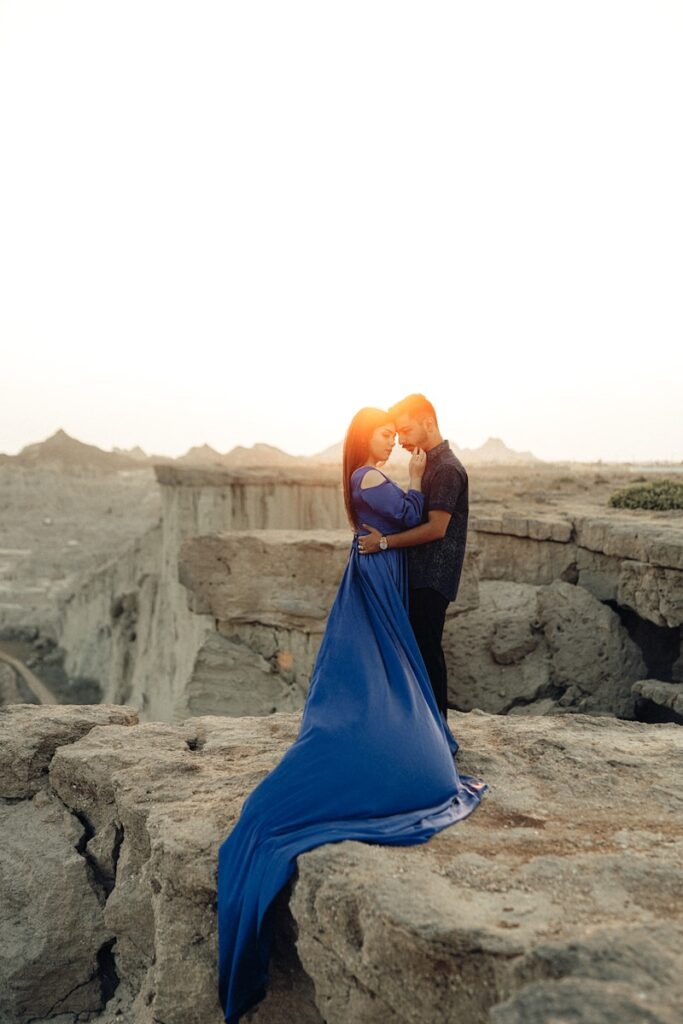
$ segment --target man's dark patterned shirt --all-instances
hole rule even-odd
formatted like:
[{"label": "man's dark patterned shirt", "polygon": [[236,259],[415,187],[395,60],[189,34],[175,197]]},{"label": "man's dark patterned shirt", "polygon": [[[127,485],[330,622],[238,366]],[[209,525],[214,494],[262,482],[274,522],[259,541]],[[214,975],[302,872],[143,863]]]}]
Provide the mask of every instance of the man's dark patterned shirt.
[{"label": "man's dark patterned shirt", "polygon": [[449,447],[446,439],[428,452],[421,488],[425,496],[423,522],[427,522],[429,510],[443,510],[452,513],[444,538],[408,548],[409,587],[414,588],[427,587],[442,593],[450,602],[456,599],[465,554],[468,518],[468,476],[465,468]]}]

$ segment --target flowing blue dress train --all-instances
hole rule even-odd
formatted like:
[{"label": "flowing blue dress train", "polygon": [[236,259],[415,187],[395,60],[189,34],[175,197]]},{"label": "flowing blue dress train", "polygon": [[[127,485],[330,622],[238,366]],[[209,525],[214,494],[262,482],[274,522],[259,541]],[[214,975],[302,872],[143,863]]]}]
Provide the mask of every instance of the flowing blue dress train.
[{"label": "flowing blue dress train", "polygon": [[[272,937],[271,903],[296,870],[296,856],[319,845],[350,839],[389,845],[421,844],[436,832],[465,818],[479,805],[488,783],[457,771],[454,758],[459,745],[439,710],[408,616],[408,584],[406,549],[391,549],[371,555],[359,555],[356,532],[313,670],[297,738],[276,766],[246,798],[235,826],[219,848],[217,882],[219,996],[227,1023],[234,1024],[266,994]],[[420,524],[425,497],[414,489],[405,492],[387,477],[379,486],[361,489],[360,482],[368,467],[357,468],[351,479],[352,500],[358,519],[388,534]]]}]

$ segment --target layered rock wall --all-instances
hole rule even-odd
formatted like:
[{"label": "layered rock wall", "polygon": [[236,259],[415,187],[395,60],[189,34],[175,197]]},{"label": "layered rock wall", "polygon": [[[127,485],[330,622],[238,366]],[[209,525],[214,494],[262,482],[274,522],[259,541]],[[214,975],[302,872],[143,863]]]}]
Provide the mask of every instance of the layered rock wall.
[{"label": "layered rock wall", "polygon": [[86,577],[78,588],[61,603],[58,619],[59,644],[65,652],[65,669],[72,678],[94,679],[99,683],[104,703],[132,703],[143,717],[159,720],[172,720],[179,699],[183,703],[185,686],[192,673],[198,652],[216,628],[212,616],[194,614],[188,610],[186,590],[178,580],[177,566],[164,550],[161,526],[155,526],[125,551],[116,554],[99,569]]},{"label": "layered rock wall", "polygon": [[[62,607],[60,644],[67,652],[66,669],[72,675],[100,680],[105,701],[134,703],[143,718],[172,721],[194,714],[263,714],[301,708],[331,604],[348,555],[351,534],[344,522],[337,476],[240,473],[158,465],[163,511],[162,523],[90,576]],[[563,714],[579,710],[631,716],[651,699],[631,686],[650,677],[668,683],[683,682],[683,517],[613,509],[603,515],[556,512],[540,515],[482,513],[473,503],[467,557],[457,603],[450,605],[445,634],[451,705],[462,710],[477,706],[495,712]]]},{"label": "layered rock wall", "polygon": [[[449,663],[454,669],[451,698],[455,706],[522,712],[561,713],[574,710],[611,712],[624,717],[653,714],[650,708],[661,692],[657,688],[633,689],[631,685],[656,674],[663,683],[683,684],[683,515],[609,509],[602,515],[567,512],[530,517],[508,511],[495,515],[475,511],[470,523],[479,551],[482,606],[453,625]],[[507,633],[520,640],[499,658]],[[673,709],[680,703],[665,697],[661,706]],[[558,673],[560,659],[566,664]]]},{"label": "layered rock wall", "polygon": [[[255,615],[233,626],[228,616],[217,630],[216,616],[200,611],[180,577],[179,552],[184,541],[195,536],[249,526],[266,531],[276,527],[307,531],[314,526],[336,529],[337,533],[317,546],[319,553],[337,547],[337,563],[323,586],[327,594],[343,570],[343,535],[348,550],[350,534],[345,525],[337,474],[240,473],[158,465],[154,467],[161,487],[162,521],[126,549],[115,552],[102,567],[84,576],[77,589],[60,601],[57,628],[58,643],[65,653],[65,670],[71,677],[97,680],[105,702],[133,702],[143,718],[172,721],[191,713],[261,714],[302,705],[321,630],[318,612],[309,630],[282,618],[279,625]],[[292,562],[288,586],[294,604],[295,552],[290,550]],[[218,567],[227,575],[226,561]]]},{"label": "layered rock wall", "polygon": [[[182,545],[179,557],[179,575],[188,590],[188,603],[193,610],[211,614],[216,622],[216,635],[207,639],[187,688],[187,713],[198,714],[222,708],[229,713],[256,714],[302,707],[332,603],[349,557],[350,537],[346,531],[235,531],[189,539]],[[457,601],[449,606],[448,621],[478,605],[477,551],[472,547],[467,554]]]},{"label": "layered rock wall", "polygon": [[287,471],[246,471],[214,470],[166,465],[155,465],[155,473],[161,486],[164,541],[171,551],[176,551],[184,537],[235,529],[342,529],[347,527],[338,470],[330,471],[323,468],[308,473]]},{"label": "layered rock wall", "polygon": [[657,625],[675,627],[683,626],[683,516],[668,514],[660,519],[640,516],[637,511],[615,511],[613,515],[584,515],[567,513],[562,516],[526,516],[509,512],[498,515],[475,513],[470,524],[480,550],[480,573],[482,579],[498,579],[542,585],[561,580],[581,585],[601,601],[611,600],[632,610]]}]

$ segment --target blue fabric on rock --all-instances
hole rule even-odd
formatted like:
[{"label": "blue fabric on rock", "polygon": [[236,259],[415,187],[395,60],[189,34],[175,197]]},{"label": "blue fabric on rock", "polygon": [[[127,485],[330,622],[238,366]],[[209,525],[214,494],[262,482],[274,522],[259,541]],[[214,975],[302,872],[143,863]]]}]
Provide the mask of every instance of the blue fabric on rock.
[{"label": "blue fabric on rock", "polygon": [[[486,782],[458,772],[453,758],[459,745],[437,707],[427,672],[409,621],[406,549],[392,549],[372,555],[360,555],[357,547],[360,530],[354,535],[347,563],[329,616],[310,682],[297,738],[274,769],[247,796],[236,824],[219,848],[217,885],[219,995],[227,1024],[234,1024],[266,994],[273,924],[269,911],[276,895],[294,874],[297,855],[320,845],[349,839],[387,845],[411,845],[424,842],[436,832],[465,818],[478,806],[488,786]],[[368,467],[361,467],[352,475],[352,501],[358,520],[389,534],[420,524],[425,500],[419,491],[404,491],[388,478],[378,486],[361,489],[360,483]]]}]

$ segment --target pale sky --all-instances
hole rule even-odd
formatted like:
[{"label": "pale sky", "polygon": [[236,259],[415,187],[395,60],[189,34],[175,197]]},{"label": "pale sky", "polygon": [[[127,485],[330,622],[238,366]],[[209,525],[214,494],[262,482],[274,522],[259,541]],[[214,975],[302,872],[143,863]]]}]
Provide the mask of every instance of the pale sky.
[{"label": "pale sky", "polygon": [[221,451],[262,440],[296,454],[312,454],[341,439],[352,414],[363,404],[386,406],[411,391],[424,391],[436,406],[444,437],[471,448],[493,435],[546,459],[683,459],[683,4],[676,0],[540,2],[301,2],[0,0],[0,450],[11,454],[59,429],[107,449],[139,444],[150,453],[176,455],[205,442]]}]

